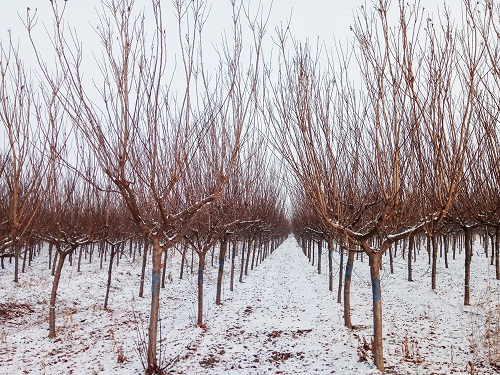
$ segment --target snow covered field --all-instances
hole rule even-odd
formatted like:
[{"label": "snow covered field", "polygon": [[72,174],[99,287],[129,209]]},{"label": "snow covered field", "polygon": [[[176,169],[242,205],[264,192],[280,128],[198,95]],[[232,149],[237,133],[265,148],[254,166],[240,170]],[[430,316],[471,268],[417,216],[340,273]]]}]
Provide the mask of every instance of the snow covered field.
[{"label": "snow covered field", "polygon": [[[336,303],[336,292],[328,292],[327,254],[323,255],[323,272],[318,276],[316,266],[311,266],[291,236],[240,284],[235,279],[235,292],[229,292],[229,277],[226,273],[222,306],[215,306],[216,267],[206,267],[205,329],[195,327],[196,305],[196,277],[188,274],[183,281],[178,278],[180,255],[174,253],[167,265],[172,279],[161,292],[161,357],[165,364],[175,361],[168,371],[176,374],[377,374],[369,358],[359,363],[358,339],[371,341],[371,290],[367,260],[355,260],[352,284],[352,318],[355,328],[352,332],[343,327],[342,306]],[[140,275],[140,258],[134,263],[124,257],[114,270],[108,311],[103,309],[107,271],[107,265],[100,271],[98,259],[83,263],[81,272],[67,263],[64,268],[58,295],[57,323],[58,335],[56,339],[48,339],[48,302],[52,280],[45,256],[40,256],[21,278],[18,286],[13,283],[13,265],[6,264],[6,270],[0,270],[0,374],[134,374],[143,372],[138,349],[147,324],[150,296],[147,286],[144,298],[137,298]],[[431,291],[430,269],[425,251],[421,252],[414,266],[413,283],[406,282],[406,261],[397,254],[394,274],[389,273],[388,257],[385,257],[382,285],[384,317],[384,356],[388,374],[496,374],[495,369],[483,366],[486,353],[480,343],[486,323],[485,305],[488,276],[488,262],[476,242],[472,265],[472,307],[463,308],[463,253],[450,260],[450,268],[445,270],[443,258],[439,259],[437,292]],[[494,302],[498,302],[498,281],[491,280]],[[17,305],[2,315],[2,308]]]}]

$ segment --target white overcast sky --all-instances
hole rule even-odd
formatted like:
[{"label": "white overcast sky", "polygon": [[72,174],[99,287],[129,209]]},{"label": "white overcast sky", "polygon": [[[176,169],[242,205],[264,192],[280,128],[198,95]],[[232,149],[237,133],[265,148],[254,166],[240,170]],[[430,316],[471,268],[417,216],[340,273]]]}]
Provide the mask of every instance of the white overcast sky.
[{"label": "white overcast sky", "polygon": [[[361,5],[370,6],[374,3],[357,0],[273,0],[267,34],[268,38],[275,34],[274,29],[282,22],[286,23],[291,15],[291,29],[294,36],[301,40],[307,39],[312,42],[319,38],[329,48],[334,46],[335,40],[345,41],[352,37],[349,27],[353,22],[353,14]],[[32,13],[36,8],[39,20],[38,29],[41,35],[45,34],[44,25],[51,27],[51,7],[50,0],[13,0],[2,2],[0,14],[0,39],[5,43],[8,37],[8,29],[12,32],[13,39],[20,42],[21,50],[29,50],[29,46],[26,41],[26,31],[23,26],[21,19],[25,18],[28,6]],[[91,0],[68,0],[66,18],[70,22],[71,26],[77,29],[82,40],[92,46],[96,40],[90,25],[97,25],[96,9],[101,9],[101,1]],[[216,42],[225,29],[230,31],[231,9],[229,0],[213,0],[208,2],[211,6],[210,16],[205,31],[205,41]],[[421,4],[428,10],[434,13],[438,13],[438,6],[442,12],[444,4],[444,0],[422,0]],[[460,20],[461,0],[448,0],[445,5],[452,10],[452,14]],[[175,20],[169,13],[171,5],[171,0],[162,0],[165,18],[172,26]],[[261,2],[265,8],[271,7],[271,1],[243,0],[252,7]],[[150,8],[151,1],[147,0],[136,0],[136,8]],[[269,42],[268,49],[272,48],[273,43]],[[393,1],[391,5],[396,6],[398,1]]]}]

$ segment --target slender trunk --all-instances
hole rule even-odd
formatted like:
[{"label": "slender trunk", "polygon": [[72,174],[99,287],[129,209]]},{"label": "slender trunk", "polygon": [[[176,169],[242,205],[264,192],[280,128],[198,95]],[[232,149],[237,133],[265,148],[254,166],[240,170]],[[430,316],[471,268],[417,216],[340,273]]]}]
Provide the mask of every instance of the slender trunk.
[{"label": "slender trunk", "polygon": [[54,254],[54,259],[52,265],[51,275],[54,276],[55,276],[56,266],[57,266],[57,262],[59,255],[59,250],[58,252],[56,248],[56,250]]},{"label": "slender trunk", "polygon": [[184,269],[184,266],[186,261],[187,243],[183,244],[182,254],[180,270],[180,279],[184,278],[183,277]]},{"label": "slender trunk", "polygon": [[164,256],[162,266],[162,273],[161,288],[165,288],[166,269],[168,251],[166,250],[163,251]]},{"label": "slender trunk", "polygon": [[445,268],[448,269],[449,267],[448,261],[449,243],[449,237],[450,236],[446,235],[443,237],[444,245],[444,252]]},{"label": "slender trunk", "polygon": [[457,259],[456,258],[456,251],[457,241],[457,237],[455,234],[453,237],[452,249],[453,255],[453,260]]},{"label": "slender trunk", "polygon": [[255,259],[256,251],[258,244],[259,241],[255,240],[254,242],[252,254],[251,269],[252,271],[254,268],[254,263]]},{"label": "slender trunk", "polygon": [[428,233],[427,236],[427,246],[428,260],[428,264],[431,265],[432,263],[431,246],[431,237]]},{"label": "slender trunk", "polygon": [[249,239],[247,246],[248,246],[246,255],[245,270],[245,276],[249,275],[248,274],[248,268],[250,256],[251,249],[252,245],[252,241],[250,240]]},{"label": "slender trunk", "polygon": [[485,256],[487,258],[489,258],[489,239],[488,232],[488,228],[487,225],[484,229],[483,243]]},{"label": "slender trunk", "polygon": [[113,266],[113,262],[116,251],[116,244],[111,244],[110,255],[110,259],[108,268],[108,272],[107,285],[105,297],[104,304],[103,308],[106,310],[108,309],[108,302],[111,283],[112,271]]},{"label": "slender trunk", "polygon": [[230,291],[233,291],[234,289],[234,280],[235,266],[235,262],[236,250],[237,242],[235,241],[234,240],[232,244],[231,257],[231,267],[230,286]]},{"label": "slender trunk", "polygon": [[394,261],[393,250],[391,246],[388,250],[389,254],[390,262],[390,273],[393,274],[394,274]]},{"label": "slender trunk", "polygon": [[199,253],[198,254],[199,258],[198,271],[198,302],[197,321],[197,325],[199,326],[203,324],[203,281],[205,262],[205,257],[206,253],[204,251]]},{"label": "slender trunk", "polygon": [[48,268],[51,269],[52,267],[52,255],[53,245],[51,242],[49,245],[49,259]]},{"label": "slender trunk", "polygon": [[464,305],[470,305],[470,275],[471,257],[472,251],[470,237],[471,239],[471,231],[472,231],[470,227],[466,227],[462,229],[464,229],[465,235],[465,277],[464,300]]},{"label": "slender trunk", "polygon": [[15,245],[14,248],[14,282],[17,283],[19,282],[19,259],[20,247],[19,245]]},{"label": "slender trunk", "polygon": [[139,297],[143,298],[144,289],[144,285],[145,273],[147,261],[149,244],[147,240],[145,242],[144,240],[143,255],[141,270],[141,276],[139,293]]},{"label": "slender trunk", "polygon": [[382,301],[381,292],[380,275],[381,253],[370,254],[370,268],[372,288],[373,310],[373,320],[374,334],[372,346],[372,351],[375,365],[379,371],[384,372],[383,345],[382,318]]},{"label": "slender trunk", "polygon": [[81,272],[81,265],[83,249],[83,246],[80,246],[78,259],[77,268],[77,272]]},{"label": "slender trunk", "polygon": [[496,257],[495,250],[495,242],[494,237],[495,239],[495,233],[490,233],[489,235],[491,246],[491,258],[490,265],[492,266],[494,265],[495,257]]},{"label": "slender trunk", "polygon": [[227,249],[227,245],[228,243],[227,238],[224,237],[221,241],[220,243],[219,262],[218,277],[217,281],[216,300],[216,305],[220,305],[221,303],[221,299],[222,285],[224,269],[225,258]]},{"label": "slender trunk", "polygon": [[317,264],[318,268],[318,274],[321,274],[321,266],[322,248],[322,240],[318,241],[318,260]]},{"label": "slender trunk", "polygon": [[431,278],[432,290],[436,290],[437,266],[438,248],[437,239],[435,235],[434,234],[428,237],[428,239],[430,239],[432,246],[432,265]]},{"label": "slender trunk", "polygon": [[192,247],[191,252],[191,257],[190,272],[192,276],[194,272],[194,250]]},{"label": "slender trunk", "polygon": [[59,257],[55,273],[51,292],[49,310],[49,338],[53,338],[56,337],[56,330],[55,326],[56,314],[56,304],[57,292],[62,270],[67,253],[62,251],[58,250]]},{"label": "slender trunk", "polygon": [[[350,251],[348,248],[348,258],[346,266],[345,274],[344,291],[344,323],[347,328],[352,329],[351,313],[350,302],[350,289],[352,277],[353,266],[355,255],[354,251]],[[338,301],[340,304],[340,299]],[[340,298],[340,292],[339,295]]]},{"label": "slender trunk", "polygon": [[242,283],[243,281],[243,276],[245,260],[245,253],[246,247],[245,249],[246,243],[246,241],[243,241],[242,249],[241,254],[241,266],[240,271],[239,282]]},{"label": "slender trunk", "polygon": [[23,260],[22,266],[21,273],[25,273],[25,271],[27,259],[28,254],[29,250],[29,245],[27,242],[24,248],[23,259]]},{"label": "slender trunk", "polygon": [[100,263],[100,269],[104,268],[103,267],[103,263],[105,256],[105,245],[101,242],[99,245]]},{"label": "slender trunk", "polygon": [[408,245],[408,254],[407,258],[408,264],[408,281],[413,281],[412,276],[412,261],[415,244],[415,238],[414,236],[410,236],[409,238]]},{"label": "slender trunk", "polygon": [[311,240],[311,244],[312,266],[314,266],[315,262],[315,255],[314,246],[314,242],[315,241]]},{"label": "slender trunk", "polygon": [[333,245],[333,241],[330,237],[327,242],[328,244],[328,261],[329,279],[329,291],[333,292]]},{"label": "slender trunk", "polygon": [[343,279],[343,275],[344,269],[343,271],[344,265],[344,250],[341,246],[340,249],[340,253],[339,272],[339,279],[337,297],[337,303],[341,304],[342,299],[341,295],[342,293]]},{"label": "slender trunk", "polygon": [[495,261],[496,275],[496,279],[500,281],[500,260],[499,262],[500,256],[500,226],[497,226],[496,229],[495,251]]},{"label": "slender trunk", "polygon": [[151,305],[148,332],[148,352],[147,350],[148,367],[147,371],[153,373],[158,370],[157,355],[157,333],[159,313],[160,280],[161,266],[161,257],[163,253],[163,249],[160,245],[160,241],[158,237],[153,237],[152,262],[151,302]]}]

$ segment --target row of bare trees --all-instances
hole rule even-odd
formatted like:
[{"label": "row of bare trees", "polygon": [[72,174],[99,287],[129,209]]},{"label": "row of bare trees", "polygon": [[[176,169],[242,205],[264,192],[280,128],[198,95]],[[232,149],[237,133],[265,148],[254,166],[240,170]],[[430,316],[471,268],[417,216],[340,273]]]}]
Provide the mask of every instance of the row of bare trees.
[{"label": "row of bare trees", "polygon": [[42,78],[34,83],[12,43],[1,47],[1,120],[7,141],[0,155],[0,206],[1,222],[0,257],[14,256],[17,282],[18,259],[24,244],[35,238],[55,249],[53,289],[50,300],[50,338],[55,336],[55,315],[58,282],[66,259],[85,246],[95,243],[106,243],[109,253],[108,285],[105,302],[107,306],[114,257],[124,243],[131,239],[144,242],[142,288],[148,252],[151,248],[151,309],[149,318],[146,373],[159,372],[157,340],[160,293],[162,256],[181,243],[194,250],[198,257],[199,324],[202,324],[203,278],[207,252],[218,245],[220,266],[217,297],[219,304],[224,261],[229,242],[233,242],[232,271],[234,277],[236,243],[246,244],[250,255],[250,243],[260,262],[288,231],[282,195],[271,173],[273,167],[270,156],[265,153],[267,145],[258,128],[263,99],[262,43],[267,20],[261,8],[254,15],[239,2],[232,2],[232,33],[223,38],[217,49],[218,65],[210,70],[205,60],[203,30],[208,14],[206,1],[173,1],[173,11],[177,24],[178,66],[174,70],[167,56],[172,40],[165,30],[163,8],[160,0],[152,0],[150,10],[137,10],[133,0],[110,0],[103,3],[96,29],[102,49],[92,51],[98,71],[97,76],[87,73],[86,47],[65,20],[70,4],[52,1],[53,26],[50,51],[40,47],[38,16],[28,9],[25,25],[37,60],[37,76]]},{"label": "row of bare trees", "polygon": [[[351,27],[355,42],[353,51],[338,46],[335,57],[322,58],[321,51],[294,39],[284,30],[279,32],[278,43],[281,49],[279,73],[274,80],[272,106],[268,120],[276,128],[275,143],[293,173],[291,192],[294,202],[294,230],[297,236],[321,244],[320,240],[334,241],[340,248],[363,251],[369,258],[373,297],[374,361],[378,369],[384,370],[382,339],[382,307],[380,272],[382,256],[399,241],[407,239],[412,247],[416,237],[424,233],[429,239],[432,270],[432,288],[436,288],[436,268],[438,252],[438,236],[452,228],[463,230],[465,237],[465,284],[464,303],[469,305],[470,285],[471,234],[474,227],[485,227],[495,235],[495,252],[498,248],[500,181],[498,177],[499,158],[498,149],[499,80],[498,59],[500,7],[489,0],[481,4],[466,2],[462,25],[457,26],[446,9],[440,16],[427,15],[419,3],[411,4],[401,1],[389,8],[389,1],[379,0],[373,8],[360,8]],[[348,291],[352,262],[349,258],[346,268],[345,284]],[[353,71],[360,73],[360,82],[353,80]],[[303,241],[304,251],[309,254],[307,241]]]}]

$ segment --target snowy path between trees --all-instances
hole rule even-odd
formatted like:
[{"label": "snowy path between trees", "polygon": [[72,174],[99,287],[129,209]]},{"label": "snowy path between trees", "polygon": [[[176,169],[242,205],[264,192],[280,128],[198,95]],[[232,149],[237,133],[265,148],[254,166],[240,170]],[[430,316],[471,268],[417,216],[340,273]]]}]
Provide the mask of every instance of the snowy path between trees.
[{"label": "snowy path between trees", "polygon": [[256,268],[243,284],[236,285],[234,295],[225,301],[224,306],[213,313],[205,333],[192,344],[192,354],[189,354],[173,367],[174,373],[198,374],[328,374],[332,373],[345,374],[363,374],[371,371],[368,364],[357,362],[357,342],[353,337],[342,325],[342,310],[324,284],[321,276],[311,274],[312,268],[293,238],[289,238],[262,263]]}]

